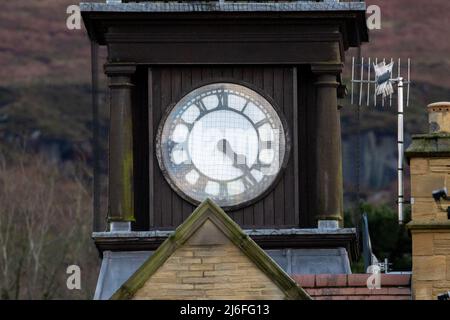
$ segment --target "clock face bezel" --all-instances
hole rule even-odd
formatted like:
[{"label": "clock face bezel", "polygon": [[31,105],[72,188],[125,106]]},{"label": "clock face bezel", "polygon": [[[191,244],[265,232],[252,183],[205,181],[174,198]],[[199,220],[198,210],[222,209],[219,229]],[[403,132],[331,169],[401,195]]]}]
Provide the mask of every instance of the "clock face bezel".
[{"label": "clock face bezel", "polygon": [[291,143],[289,129],[286,119],[273,99],[266,94],[262,90],[247,82],[227,79],[221,79],[216,81],[201,82],[185,91],[178,101],[167,106],[158,126],[157,134],[155,140],[155,147],[156,155],[160,170],[166,181],[175,192],[182,198],[195,206],[199,205],[202,202],[193,198],[182,190],[172,178],[167,169],[164,163],[163,157],[162,138],[164,127],[169,117],[176,107],[199,95],[199,94],[192,95],[197,90],[210,85],[234,85],[241,86],[248,90],[254,91],[269,103],[270,107],[274,110],[280,121],[283,130],[285,143],[283,160],[279,167],[274,179],[270,183],[262,192],[253,198],[233,205],[220,205],[223,210],[228,211],[237,210],[251,205],[257,202],[269,194],[275,188],[282,176],[287,166],[290,156]]}]

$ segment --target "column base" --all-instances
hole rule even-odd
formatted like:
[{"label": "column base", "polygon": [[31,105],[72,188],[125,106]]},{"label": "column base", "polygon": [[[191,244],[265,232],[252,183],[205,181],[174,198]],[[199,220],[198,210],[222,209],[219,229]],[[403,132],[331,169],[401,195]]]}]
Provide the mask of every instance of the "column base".
[{"label": "column base", "polygon": [[330,230],[338,229],[340,228],[338,220],[318,220],[318,229],[321,230],[325,229],[328,230],[332,229]]},{"label": "column base", "polygon": [[115,222],[110,222],[110,232],[130,232],[131,230],[131,222],[121,222],[123,221],[117,222],[117,221]]}]

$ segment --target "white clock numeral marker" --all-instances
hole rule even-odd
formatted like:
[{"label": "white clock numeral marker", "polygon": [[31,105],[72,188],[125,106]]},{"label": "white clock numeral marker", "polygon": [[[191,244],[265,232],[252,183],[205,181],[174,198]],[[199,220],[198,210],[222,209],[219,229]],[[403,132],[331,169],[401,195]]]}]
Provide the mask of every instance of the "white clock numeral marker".
[{"label": "white clock numeral marker", "polygon": [[229,182],[228,185],[228,194],[232,196],[243,193],[245,191],[245,187],[243,182],[240,180],[234,180],[236,181]]},{"label": "white clock numeral marker", "polygon": [[186,151],[184,149],[180,148],[181,149],[173,149],[172,154],[172,161],[177,165],[178,165],[188,160],[188,155]]},{"label": "white clock numeral marker", "polygon": [[205,192],[211,195],[219,195],[220,189],[220,184],[217,182],[212,181],[208,181],[205,188]]},{"label": "white clock numeral marker", "polygon": [[265,149],[261,150],[259,155],[259,159],[262,163],[269,164],[273,162],[274,158],[274,153],[273,149]]},{"label": "white clock numeral marker", "polygon": [[250,171],[252,172],[251,173],[257,182],[260,182],[261,181],[263,177],[263,173],[261,171],[254,169]]},{"label": "white clock numeral marker", "polygon": [[266,123],[264,124],[258,128],[258,131],[260,136],[260,140],[263,141],[273,141],[274,139],[274,133],[270,124]]},{"label": "white clock numeral marker", "polygon": [[173,141],[177,143],[181,143],[185,141],[186,141],[187,137],[189,133],[189,130],[187,126],[182,124],[178,124],[175,128],[172,134],[171,139]]},{"label": "white clock numeral marker", "polygon": [[254,104],[255,103],[249,102],[247,106],[243,112],[245,115],[251,119],[253,123],[257,123],[264,119],[265,118],[265,114]]},{"label": "white clock numeral marker", "polygon": [[202,102],[204,106],[207,110],[211,110],[217,108],[219,103],[218,97],[215,95],[210,95],[202,99]]},{"label": "white clock numeral marker", "polygon": [[242,111],[242,110],[247,103],[247,100],[244,98],[236,95],[230,94],[228,100],[228,107],[234,109],[238,111]]},{"label": "white clock numeral marker", "polygon": [[196,184],[198,180],[200,175],[199,174],[196,170],[192,170],[188,173],[187,173],[185,177],[189,184],[194,185]]},{"label": "white clock numeral marker", "polygon": [[191,124],[199,117],[200,113],[200,112],[199,108],[195,105],[191,105],[182,115],[181,117],[186,123],[190,123]]}]

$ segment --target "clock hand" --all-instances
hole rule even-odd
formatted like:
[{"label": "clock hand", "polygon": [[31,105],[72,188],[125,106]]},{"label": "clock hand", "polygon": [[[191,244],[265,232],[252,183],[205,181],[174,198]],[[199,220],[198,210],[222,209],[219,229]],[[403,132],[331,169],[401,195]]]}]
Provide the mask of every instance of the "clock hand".
[{"label": "clock hand", "polygon": [[246,157],[243,155],[235,153],[232,148],[230,144],[226,139],[223,139],[218,141],[217,146],[218,150],[223,153],[233,161],[233,166],[236,168],[240,169],[247,178],[251,180],[252,184],[256,184],[257,182],[255,178],[253,176],[250,171],[251,171],[249,167],[247,165]]}]

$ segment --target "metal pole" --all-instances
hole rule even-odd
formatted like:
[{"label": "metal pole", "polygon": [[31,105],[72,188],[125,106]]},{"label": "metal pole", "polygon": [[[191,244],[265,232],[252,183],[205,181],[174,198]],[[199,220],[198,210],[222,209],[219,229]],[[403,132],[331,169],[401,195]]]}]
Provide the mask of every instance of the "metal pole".
[{"label": "metal pole", "polygon": [[404,128],[403,123],[404,125],[403,112],[403,78],[399,76],[397,85],[398,87],[398,216],[399,224],[403,224],[403,206],[404,202],[403,173],[403,165],[404,143]]},{"label": "metal pole", "polygon": [[352,57],[352,73],[351,90],[351,103],[353,106],[353,101],[354,101],[353,97],[354,87],[354,81],[355,65],[355,57]]}]

